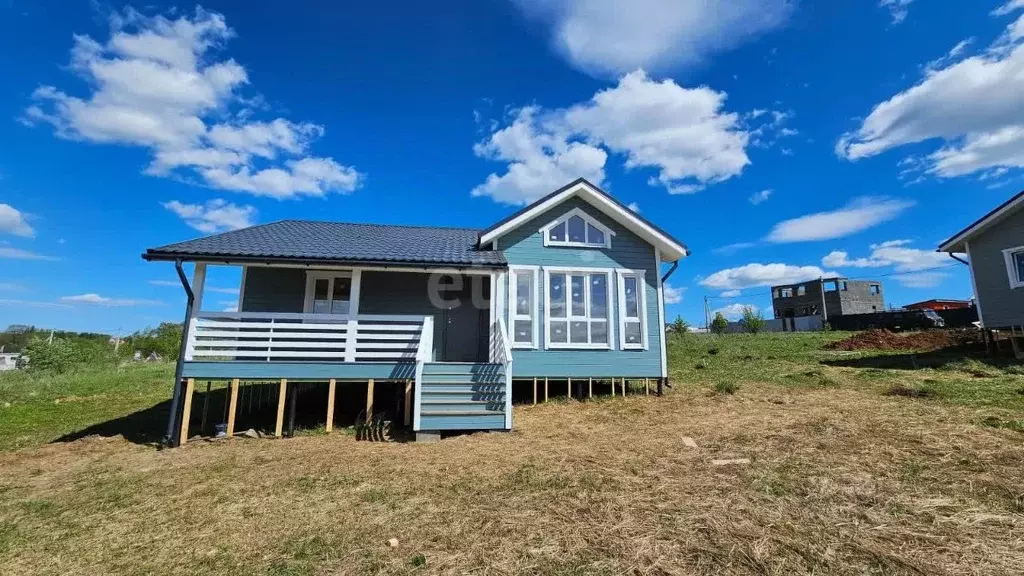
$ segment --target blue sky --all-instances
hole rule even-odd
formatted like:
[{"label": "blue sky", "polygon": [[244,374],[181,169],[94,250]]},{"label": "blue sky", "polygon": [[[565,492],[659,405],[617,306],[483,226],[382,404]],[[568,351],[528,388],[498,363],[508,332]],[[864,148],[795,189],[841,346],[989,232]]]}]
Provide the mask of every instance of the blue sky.
[{"label": "blue sky", "polygon": [[[688,244],[693,251],[670,280],[668,316],[700,321],[706,295],[717,310],[749,304],[771,310],[766,286],[831,273],[884,279],[887,301],[895,306],[927,298],[967,298],[972,294],[966,268],[932,252],[937,244],[1020,189],[1024,152],[1024,0],[967,2],[895,0],[816,3],[792,0],[636,0],[626,12],[610,0],[513,0],[373,3],[153,2],[142,4],[0,0],[0,67],[6,72],[0,112],[0,324],[21,323],[69,329],[125,332],[181,317],[183,297],[170,264],[144,263],[139,256],[146,248],[240,226],[286,218],[483,227],[578,176],[586,176]],[[236,299],[237,270],[211,271],[207,308],[230,308]]]}]

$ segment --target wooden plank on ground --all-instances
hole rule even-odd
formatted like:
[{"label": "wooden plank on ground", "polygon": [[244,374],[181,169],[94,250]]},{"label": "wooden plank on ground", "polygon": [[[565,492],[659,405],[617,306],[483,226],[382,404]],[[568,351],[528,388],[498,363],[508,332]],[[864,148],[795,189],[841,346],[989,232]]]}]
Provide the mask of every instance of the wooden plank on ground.
[{"label": "wooden plank on ground", "polygon": [[332,431],[334,418],[335,406],[336,384],[336,379],[330,379],[328,383],[329,386],[328,393],[326,423],[325,429],[328,433]]},{"label": "wooden plank on ground", "polygon": [[228,412],[226,436],[229,438],[233,437],[235,427],[239,387],[239,379],[233,379],[230,384],[230,396]]},{"label": "wooden plank on ground", "polygon": [[195,381],[192,377],[186,380],[186,387],[183,402],[183,410],[180,433],[180,445],[187,444],[188,437],[189,425]]},{"label": "wooden plank on ground", "polygon": [[274,436],[278,438],[282,437],[287,387],[287,379],[280,379],[279,390],[278,403]]}]

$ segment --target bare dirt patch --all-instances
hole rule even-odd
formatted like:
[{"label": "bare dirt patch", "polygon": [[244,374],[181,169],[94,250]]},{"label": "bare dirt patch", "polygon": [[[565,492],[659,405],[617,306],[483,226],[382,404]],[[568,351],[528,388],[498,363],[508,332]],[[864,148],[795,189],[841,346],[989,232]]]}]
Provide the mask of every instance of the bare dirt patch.
[{"label": "bare dirt patch", "polygon": [[867,331],[856,333],[845,339],[826,344],[824,348],[830,350],[852,351],[865,350],[909,350],[930,351],[972,344],[979,342],[980,338],[976,331],[966,330],[932,330],[903,334],[899,334],[883,329],[873,329]]}]

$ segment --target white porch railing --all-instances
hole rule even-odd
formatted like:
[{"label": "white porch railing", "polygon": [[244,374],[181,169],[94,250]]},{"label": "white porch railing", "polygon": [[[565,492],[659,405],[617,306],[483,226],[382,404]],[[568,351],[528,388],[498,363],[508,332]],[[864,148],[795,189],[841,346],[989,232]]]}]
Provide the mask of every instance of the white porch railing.
[{"label": "white porch railing", "polygon": [[505,409],[506,429],[512,429],[512,367],[513,357],[507,329],[503,317],[499,315],[492,327],[494,334],[491,340],[492,344],[492,361],[503,365],[506,384],[506,389],[505,398],[506,404]]},{"label": "white porch railing", "polygon": [[325,314],[235,312],[213,313],[203,312],[196,315],[190,322],[185,353],[185,361],[308,361],[349,362],[380,362],[399,361],[418,362],[425,349],[429,359],[432,349],[432,318],[423,316],[367,315],[349,316]]}]

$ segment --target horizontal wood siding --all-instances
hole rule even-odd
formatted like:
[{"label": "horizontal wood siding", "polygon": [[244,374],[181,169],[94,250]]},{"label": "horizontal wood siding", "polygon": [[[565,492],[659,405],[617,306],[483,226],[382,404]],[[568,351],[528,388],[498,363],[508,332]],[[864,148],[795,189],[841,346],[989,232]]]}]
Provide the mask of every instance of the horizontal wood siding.
[{"label": "horizontal wood siding", "polygon": [[984,326],[991,329],[1024,325],[1024,288],[1010,289],[1010,279],[1002,250],[1024,245],[1024,210],[1018,210],[979,235],[969,240],[970,256],[978,294]]},{"label": "horizontal wood siding", "polygon": [[443,312],[434,306],[430,301],[428,294],[429,275],[423,273],[366,271],[361,274],[359,314],[384,314],[432,316],[434,320],[434,358],[438,357],[436,352],[443,341]]},{"label": "horizontal wood siding", "polygon": [[289,268],[259,267],[249,266],[246,270],[241,312],[266,312],[299,313],[303,312],[306,280],[305,270]]},{"label": "horizontal wood siding", "polygon": [[[544,350],[545,287],[543,269],[539,274],[539,346],[537,350],[513,349],[513,376],[517,378],[534,377],[607,377],[620,376],[657,377],[661,375],[660,357],[662,330],[658,315],[657,283],[659,271],[655,265],[654,247],[582,200],[573,198],[526,223],[497,240],[510,266],[521,265],[596,268],[617,268],[646,271],[645,309],[647,317],[648,350],[619,350],[617,284],[613,284],[612,321],[614,333],[613,350]],[[610,249],[592,249],[545,246],[539,229],[576,207],[615,232]],[[510,304],[506,298],[505,319]],[[504,293],[509,294],[507,284]]]}]

